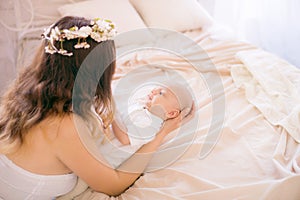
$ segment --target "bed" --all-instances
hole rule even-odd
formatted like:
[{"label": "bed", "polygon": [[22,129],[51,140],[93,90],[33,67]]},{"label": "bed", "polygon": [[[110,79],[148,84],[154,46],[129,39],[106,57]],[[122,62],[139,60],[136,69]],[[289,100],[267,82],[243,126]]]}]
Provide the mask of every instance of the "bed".
[{"label": "bed", "polygon": [[[117,55],[117,68],[113,83],[113,90],[116,98],[123,98],[128,89],[122,86],[137,85],[143,82],[166,78],[184,81],[193,93],[196,107],[196,113],[194,119],[169,136],[153,158],[145,172],[134,184],[118,197],[110,197],[86,187],[84,183],[79,182],[72,192],[58,199],[94,200],[107,199],[129,200],[142,199],[187,199],[191,200],[208,199],[242,199],[246,200],[261,199],[300,199],[300,94],[300,70],[284,60],[251,44],[237,40],[226,29],[215,22],[198,2],[191,0],[180,1],[170,0],[129,0],[113,0],[115,4],[109,4],[103,0],[93,1],[64,2],[57,6],[59,16],[74,14],[84,15],[92,17],[101,12],[119,24],[120,34],[116,37]],[[171,2],[174,6],[171,10],[166,9]],[[28,37],[22,37],[21,42],[28,41]],[[24,59],[19,53],[19,59]]]}]

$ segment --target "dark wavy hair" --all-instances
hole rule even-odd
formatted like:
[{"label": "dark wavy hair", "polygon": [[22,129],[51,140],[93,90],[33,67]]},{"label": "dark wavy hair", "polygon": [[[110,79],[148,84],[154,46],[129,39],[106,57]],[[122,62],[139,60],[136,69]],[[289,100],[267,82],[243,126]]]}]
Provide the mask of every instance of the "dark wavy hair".
[{"label": "dark wavy hair", "polygon": [[[109,124],[113,114],[112,103],[111,81],[115,70],[115,45],[113,40],[103,41],[99,43],[89,37],[85,40],[90,44],[90,48],[86,49],[75,49],[74,46],[78,41],[77,39],[65,40],[62,46],[69,52],[73,52],[73,56],[65,56],[56,53],[54,54],[45,53],[44,47],[48,45],[48,41],[44,41],[38,50],[31,64],[20,72],[17,78],[7,90],[1,99],[0,114],[0,153],[22,144],[25,134],[29,129],[49,116],[55,116],[69,114],[73,112],[83,117],[91,116],[91,110],[99,114],[103,122]],[[80,27],[90,25],[90,20],[81,17],[67,16],[62,18],[52,25],[52,29],[57,26],[60,29],[68,29],[75,26]],[[54,45],[59,49],[59,41]]]}]

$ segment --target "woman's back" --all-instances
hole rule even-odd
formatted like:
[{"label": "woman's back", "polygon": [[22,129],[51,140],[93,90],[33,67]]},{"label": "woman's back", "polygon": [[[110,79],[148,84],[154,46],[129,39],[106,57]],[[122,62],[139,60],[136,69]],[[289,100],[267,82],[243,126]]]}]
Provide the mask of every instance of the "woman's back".
[{"label": "woman's back", "polygon": [[24,138],[24,142],[18,150],[8,155],[0,155],[0,190],[1,198],[6,199],[6,195],[11,199],[14,193],[14,199],[24,199],[28,198],[39,199],[51,199],[56,196],[64,194],[71,190],[74,186],[77,180],[75,175],[70,173],[70,170],[59,161],[55,154],[56,150],[54,148],[60,130],[60,124],[63,118],[50,118],[43,121],[30,129]]}]

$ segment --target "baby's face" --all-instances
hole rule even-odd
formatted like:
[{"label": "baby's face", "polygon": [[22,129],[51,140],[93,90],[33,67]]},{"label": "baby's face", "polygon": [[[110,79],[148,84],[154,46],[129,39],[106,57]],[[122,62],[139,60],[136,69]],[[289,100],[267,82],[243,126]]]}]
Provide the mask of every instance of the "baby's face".
[{"label": "baby's face", "polygon": [[155,88],[147,95],[146,106],[147,109],[154,114],[162,115],[160,114],[162,113],[157,113],[158,111],[156,110],[159,110],[165,114],[174,110],[180,110],[179,107],[179,103],[176,96],[170,89],[163,87],[158,87],[156,88]]}]

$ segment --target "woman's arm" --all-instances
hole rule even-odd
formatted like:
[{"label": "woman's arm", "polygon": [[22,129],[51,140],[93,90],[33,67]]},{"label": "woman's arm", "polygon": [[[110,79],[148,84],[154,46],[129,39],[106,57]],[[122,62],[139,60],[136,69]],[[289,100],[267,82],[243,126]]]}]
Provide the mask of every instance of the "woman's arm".
[{"label": "woman's arm", "polygon": [[166,121],[161,129],[152,141],[144,145],[131,157],[122,164],[118,169],[114,169],[104,162],[101,162],[91,155],[80,139],[73,121],[69,116],[64,119],[56,141],[53,147],[56,151],[57,158],[69,168],[73,172],[82,179],[93,189],[97,191],[102,192],[108,195],[115,196],[119,195],[127,189],[140,175],[144,171],[152,156],[152,155],[160,145],[167,134],[179,127],[182,121],[187,121],[193,116],[193,112],[182,120],[183,114],[171,120]]},{"label": "woman's arm", "polygon": [[127,132],[126,132],[118,126],[118,123],[114,120],[112,123],[112,129],[116,138],[124,145],[129,145],[130,143],[130,142]]}]

